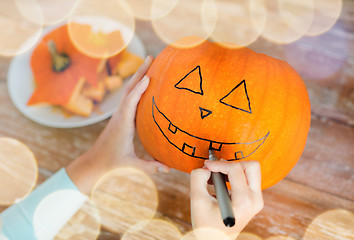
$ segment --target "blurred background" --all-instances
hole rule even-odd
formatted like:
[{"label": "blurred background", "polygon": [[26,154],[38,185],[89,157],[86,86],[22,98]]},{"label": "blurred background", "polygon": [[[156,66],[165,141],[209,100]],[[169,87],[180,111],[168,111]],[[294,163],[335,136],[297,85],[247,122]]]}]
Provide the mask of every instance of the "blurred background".
[{"label": "blurred background", "polygon": [[[80,53],[90,58],[106,59],[121,53],[129,44],[132,49],[140,48],[141,57],[148,55],[156,56],[168,45],[183,37],[193,35],[215,42],[222,42],[225,47],[248,47],[254,50],[286,61],[296,69],[305,82],[311,102],[312,116],[311,126],[305,150],[297,165],[283,181],[264,191],[265,205],[264,210],[254,218],[238,239],[353,239],[354,207],[354,0],[195,0],[64,0],[60,1],[44,0],[1,0],[0,5],[0,136],[1,143],[0,152],[0,212],[17,200],[29,194],[35,187],[89,148],[108,121],[102,120],[77,128],[50,127],[28,119],[9,94],[9,68],[14,60],[23,61],[15,70],[28,72],[30,67],[28,57],[48,30],[67,23],[70,41]],[[107,193],[108,198],[100,198],[94,193],[91,199],[58,235],[56,239],[178,239],[187,238],[191,229],[189,199],[189,175],[173,169],[170,174],[160,174],[149,176],[139,172],[132,173],[140,184],[134,184],[122,173],[107,177],[108,184],[133,184],[134,192],[119,190],[109,192],[103,183],[95,191]],[[144,218],[131,215],[142,202],[146,202]],[[116,30],[122,31],[122,44],[114,44]],[[91,30],[85,34],[78,24],[91,25]],[[136,138],[137,151],[140,156],[146,154]],[[134,229],[135,224],[146,221],[145,228],[138,230]],[[195,41],[185,45],[175,45],[184,48],[195,46],[201,42]],[[122,195],[132,204],[122,205]],[[12,143],[13,138],[24,144],[20,146]],[[32,77],[25,75],[23,81],[33,81]],[[143,195],[143,189],[149,189],[149,194]],[[19,156],[19,150],[29,152]],[[132,43],[138,37],[138,44]],[[20,83],[18,91],[23,91]],[[127,215],[121,214],[125,208]],[[7,146],[15,146],[12,150]]]}]

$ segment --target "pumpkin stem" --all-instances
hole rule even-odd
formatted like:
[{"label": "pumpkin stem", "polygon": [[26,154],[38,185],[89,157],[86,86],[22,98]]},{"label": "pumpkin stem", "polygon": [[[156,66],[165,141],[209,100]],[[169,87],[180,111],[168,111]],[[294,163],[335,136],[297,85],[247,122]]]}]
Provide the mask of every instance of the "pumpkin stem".
[{"label": "pumpkin stem", "polygon": [[67,68],[68,68],[71,62],[69,56],[64,53],[58,53],[55,44],[53,40],[49,40],[48,43],[48,48],[51,55],[52,61],[52,70],[56,72],[62,72]]}]

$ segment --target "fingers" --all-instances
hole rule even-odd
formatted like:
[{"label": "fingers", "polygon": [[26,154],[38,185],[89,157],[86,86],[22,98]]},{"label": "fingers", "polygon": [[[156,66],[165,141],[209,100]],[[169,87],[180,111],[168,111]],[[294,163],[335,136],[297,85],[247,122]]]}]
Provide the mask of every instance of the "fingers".
[{"label": "fingers", "polygon": [[240,163],[243,167],[248,183],[250,189],[254,192],[260,192],[261,190],[261,169],[260,165],[258,161],[248,161],[244,162],[240,162]]},{"label": "fingers", "polygon": [[211,175],[211,173],[208,169],[200,168],[199,169],[195,169],[191,172],[190,181],[190,186],[191,188],[190,193],[191,215],[193,228],[206,227],[210,227],[214,224],[208,224],[209,219],[220,219],[220,213],[216,209],[215,203],[216,203],[215,198],[210,195],[207,188],[208,184],[207,182]]},{"label": "fingers", "polygon": [[231,187],[231,192],[235,192],[242,191],[248,188],[254,192],[261,192],[261,172],[259,162],[255,161],[231,162],[221,161],[217,162],[213,161],[205,161],[205,166],[211,171],[216,172],[220,172],[227,175],[229,179]]},{"label": "fingers", "polygon": [[200,169],[194,169],[191,173],[190,181],[191,187],[191,201],[194,202],[196,198],[197,199],[205,199],[210,197],[210,195],[207,188],[208,184],[208,181],[211,175],[211,173],[208,169],[204,169],[198,168]]},{"label": "fingers", "polygon": [[127,96],[139,81],[144,77],[147,72],[153,61],[153,57],[148,55],[144,62],[135,73],[131,78],[129,84],[126,89],[126,92],[124,96]]},{"label": "fingers", "polygon": [[144,62],[130,79],[128,84],[124,87],[124,91],[123,95],[122,100],[119,105],[113,116],[113,118],[118,118],[126,104],[128,95],[129,95],[139,81],[141,81],[147,72],[153,61],[153,57],[148,55]]},{"label": "fingers", "polygon": [[[148,76],[145,75],[151,64],[153,60],[153,56],[148,56],[143,63],[132,77],[129,82],[125,89],[121,103],[114,115],[128,114],[130,117],[130,119],[132,119],[131,114],[128,113],[130,112],[134,112],[134,114],[133,118],[134,120],[136,108],[140,98],[144,91],[146,90],[149,80]],[[133,101],[135,102],[131,102],[131,99],[135,100]],[[147,77],[148,79],[144,78]]]},{"label": "fingers", "polygon": [[135,115],[138,103],[142,95],[148,87],[149,81],[150,80],[148,76],[144,76],[144,78],[139,82],[138,82],[134,88],[125,99],[122,114],[124,121],[124,125],[125,125],[127,129],[134,129],[134,123]]},{"label": "fingers", "polygon": [[135,159],[130,159],[130,163],[136,167],[141,169],[148,173],[153,174],[158,172],[163,173],[167,173],[170,171],[170,167],[163,163],[155,160],[149,160],[141,159],[137,157],[133,158]]},{"label": "fingers", "polygon": [[205,165],[210,171],[215,172],[220,172],[228,176],[231,187],[231,194],[234,195],[238,193],[238,192],[242,192],[248,188],[246,177],[244,173],[243,168],[241,164],[237,163],[222,161],[207,161],[209,160],[205,161]]},{"label": "fingers", "polygon": [[148,160],[141,160],[145,169],[150,173],[158,173],[156,172],[164,173],[168,173],[170,170],[170,168],[165,164],[155,160],[152,161]]}]

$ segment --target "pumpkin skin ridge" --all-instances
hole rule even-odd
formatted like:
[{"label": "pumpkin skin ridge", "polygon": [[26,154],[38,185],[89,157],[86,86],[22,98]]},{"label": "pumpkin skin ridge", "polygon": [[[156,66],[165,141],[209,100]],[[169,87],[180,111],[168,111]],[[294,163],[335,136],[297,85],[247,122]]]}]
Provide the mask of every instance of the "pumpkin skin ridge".
[{"label": "pumpkin skin ridge", "polygon": [[[287,169],[283,168],[281,173],[277,173],[280,178],[282,179],[286,177],[295,166],[296,165],[298,161],[297,160],[294,164],[290,165],[289,164]],[[294,75],[298,75],[298,73],[285,61],[281,61],[283,60],[275,59],[280,61],[282,63],[277,65],[284,70],[292,71]],[[262,189],[265,189],[270,187],[273,186],[279,182],[268,183],[270,182],[268,181],[262,181]],[[306,141],[301,140],[305,143],[300,147],[303,150],[297,154],[298,153],[293,153],[291,154],[296,154],[295,158],[299,159],[301,156],[306,143]],[[296,87],[299,88],[304,88],[306,92],[306,94],[308,94],[304,85],[303,82],[297,82]],[[301,138],[300,134],[295,134],[294,138],[292,142],[293,143],[297,143],[299,138]],[[296,129],[297,129],[304,124],[306,120],[305,118],[301,118],[301,122],[300,120]],[[276,149],[272,148],[265,157],[264,159],[268,159],[269,156],[272,155],[273,151],[276,151]],[[289,108],[284,108],[284,110],[282,111],[285,116],[289,116]],[[278,132],[284,132],[285,127],[285,123],[281,125],[283,126],[278,129]],[[277,138],[272,144],[277,145],[281,138]],[[286,103],[284,106],[287,106],[290,99],[285,97]],[[289,150],[289,152],[294,151],[290,146],[286,146]],[[289,89],[287,89],[287,93],[284,95],[288,95],[290,94]],[[311,124],[307,124],[306,129],[309,129],[310,125]],[[285,122],[290,118],[288,117],[284,119],[284,123]],[[311,119],[311,114],[309,114],[309,115]],[[274,133],[278,135],[280,134],[276,133]],[[283,80],[286,81],[288,80]]]},{"label": "pumpkin skin ridge", "polygon": [[[280,175],[278,172],[276,173],[281,179],[283,178],[290,172],[294,165],[288,165],[287,169],[282,168],[282,171]],[[284,132],[285,124],[284,124],[288,119],[287,117],[283,117],[283,122],[274,134],[277,135],[281,135],[282,132]],[[289,101],[289,98],[285,98],[286,103],[282,105],[282,110],[280,111],[282,115],[283,116],[287,116],[288,110],[289,109],[285,107]],[[268,188],[274,185],[276,183],[269,183],[267,179],[266,181],[262,181],[262,189]],[[268,157],[272,155],[276,149],[272,147],[264,159],[267,159],[269,162]],[[269,74],[269,73],[274,67],[274,65],[269,62],[267,62],[267,69],[268,69],[267,73]],[[272,144],[277,145],[278,145],[281,140],[284,140],[281,138],[277,138],[273,140]],[[276,66],[283,69],[284,65],[288,63],[282,61]],[[290,90],[286,89],[287,92],[283,95],[288,95]],[[280,83],[283,84],[283,81]],[[278,161],[276,162],[280,162],[282,161]],[[264,171],[264,169],[261,170]]]},{"label": "pumpkin skin ridge", "polygon": [[[171,120],[163,113],[159,110],[153,96],[152,102],[153,106],[152,107],[152,116],[155,123],[164,137],[165,137],[167,141],[183,153],[191,157],[207,160],[209,155],[208,150],[210,149],[215,150],[218,157],[225,159],[223,160],[231,161],[244,159],[248,157],[257,151],[259,147],[261,147],[264,143],[270,134],[269,130],[263,137],[256,140],[249,142],[226,142],[208,139],[197,136],[189,133],[185,131],[173,124]],[[166,136],[166,133],[169,129],[174,134],[178,131],[205,142],[209,143],[209,147],[205,149],[205,153],[203,157],[199,156],[195,156],[195,150],[198,146],[191,146],[184,142],[182,149],[175,145],[175,143]],[[234,151],[235,157],[230,159],[223,157],[222,146],[226,145],[235,145],[242,146],[236,149],[240,151]],[[165,132],[157,121],[156,119],[155,108],[169,123],[169,127]],[[244,145],[252,145],[256,146],[253,151],[253,147],[246,156],[243,155],[244,149],[243,150]],[[193,153],[191,154],[184,152],[185,145],[193,148]],[[220,145],[218,149],[212,148],[212,143]],[[242,157],[240,158],[237,157],[236,153],[240,153]],[[169,128],[172,124],[173,131]],[[258,146],[254,143],[259,143]],[[199,150],[199,145],[198,148]]]},{"label": "pumpkin skin ridge", "polygon": [[[258,60],[260,59],[260,55],[258,54],[252,54],[251,56],[249,55],[245,61],[244,69],[248,67],[249,67],[247,63],[248,63],[250,58],[257,58]],[[251,137],[249,136],[255,135],[256,128],[252,128],[248,133],[246,138],[248,139]],[[258,105],[257,109],[254,109],[254,111],[263,111],[264,109],[263,107],[259,107]],[[254,125],[255,125],[256,119],[253,119],[251,124]],[[267,88],[268,83],[268,81],[264,87],[265,88]],[[263,94],[262,98],[264,98],[265,92],[263,92]],[[273,136],[270,136],[270,140],[272,137]],[[262,59],[264,59],[263,57],[262,55]],[[250,109],[252,109],[251,106]],[[246,80],[246,75],[245,78]],[[249,95],[248,97],[250,97]],[[245,70],[244,71],[245,73]],[[263,102],[262,103],[263,105]],[[256,112],[255,113],[256,115]]]}]

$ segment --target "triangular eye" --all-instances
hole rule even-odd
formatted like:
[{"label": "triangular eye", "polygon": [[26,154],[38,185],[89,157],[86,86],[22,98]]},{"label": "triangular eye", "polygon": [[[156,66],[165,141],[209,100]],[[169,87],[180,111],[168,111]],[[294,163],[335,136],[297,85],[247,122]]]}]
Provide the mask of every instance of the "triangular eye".
[{"label": "triangular eye", "polygon": [[247,91],[246,84],[245,80],[243,80],[226,95],[221,99],[220,98],[220,102],[226,105],[239,110],[252,114],[252,112],[250,102]]},{"label": "triangular eye", "polygon": [[198,94],[203,95],[202,82],[202,77],[200,69],[200,66],[196,66],[192,71],[187,74],[174,86],[179,89],[184,89],[192,92]]}]

